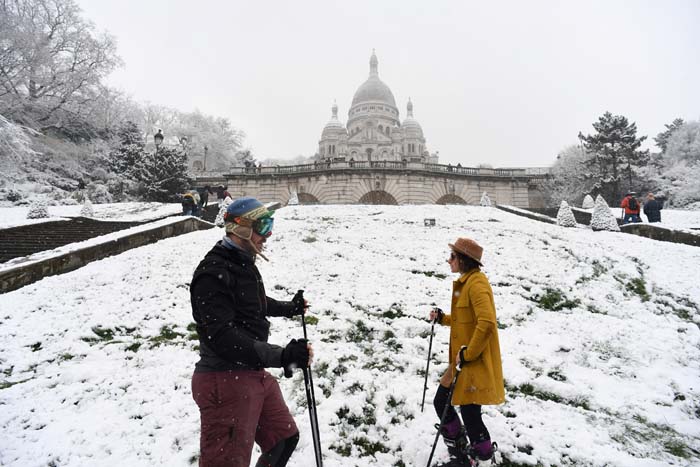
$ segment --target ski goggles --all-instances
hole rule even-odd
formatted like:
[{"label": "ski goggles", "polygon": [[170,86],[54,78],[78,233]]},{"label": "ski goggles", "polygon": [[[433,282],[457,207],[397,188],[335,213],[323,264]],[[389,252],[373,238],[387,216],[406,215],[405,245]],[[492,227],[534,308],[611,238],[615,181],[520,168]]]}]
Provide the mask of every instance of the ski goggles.
[{"label": "ski goggles", "polygon": [[252,225],[254,232],[261,236],[266,237],[270,236],[273,228],[274,220],[271,214],[267,214],[262,217],[255,220]]}]

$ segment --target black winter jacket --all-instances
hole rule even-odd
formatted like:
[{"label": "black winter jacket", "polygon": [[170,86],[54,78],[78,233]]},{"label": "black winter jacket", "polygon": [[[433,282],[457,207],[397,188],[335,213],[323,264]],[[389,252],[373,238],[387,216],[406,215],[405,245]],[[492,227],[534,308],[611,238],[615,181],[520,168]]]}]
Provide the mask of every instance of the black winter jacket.
[{"label": "black winter jacket", "polygon": [[661,214],[660,212],[662,208],[662,204],[656,200],[648,200],[644,205],[644,212],[648,219],[648,222],[661,222]]},{"label": "black winter jacket", "polygon": [[238,370],[257,370],[267,367],[282,367],[281,358],[283,347],[267,343],[270,325],[267,316],[279,316],[292,317],[295,306],[292,302],[279,302],[266,296],[261,276],[254,262],[254,257],[240,249],[229,249],[220,242],[205,256],[196,269],[190,287],[192,310],[200,341],[200,361],[196,363],[195,372]]}]

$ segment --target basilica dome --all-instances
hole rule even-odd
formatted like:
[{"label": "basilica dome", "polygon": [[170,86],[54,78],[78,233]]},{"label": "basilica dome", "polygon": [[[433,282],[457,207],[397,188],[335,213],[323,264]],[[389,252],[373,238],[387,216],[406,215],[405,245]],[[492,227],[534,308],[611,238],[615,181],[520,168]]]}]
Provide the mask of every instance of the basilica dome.
[{"label": "basilica dome", "polygon": [[392,92],[388,86],[378,78],[378,59],[373,51],[370,61],[370,76],[357,90],[354,95],[352,102],[351,107],[364,102],[383,103],[396,108],[395,99]]},{"label": "basilica dome", "polygon": [[421,137],[423,136],[423,131],[418,121],[414,118],[413,113],[413,105],[409,98],[407,106],[407,116],[404,120],[402,124],[403,129],[407,132],[413,132],[417,135]]}]

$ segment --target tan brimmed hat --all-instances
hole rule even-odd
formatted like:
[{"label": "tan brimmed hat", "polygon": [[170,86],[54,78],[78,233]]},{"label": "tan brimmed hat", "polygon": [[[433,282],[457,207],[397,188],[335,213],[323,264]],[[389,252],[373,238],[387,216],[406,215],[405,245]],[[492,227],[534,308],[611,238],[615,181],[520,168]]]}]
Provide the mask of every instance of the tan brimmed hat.
[{"label": "tan brimmed hat", "polygon": [[473,259],[481,266],[484,266],[481,262],[482,254],[484,249],[476,242],[468,238],[461,237],[453,244],[448,244],[451,249],[456,252],[460,253]]}]

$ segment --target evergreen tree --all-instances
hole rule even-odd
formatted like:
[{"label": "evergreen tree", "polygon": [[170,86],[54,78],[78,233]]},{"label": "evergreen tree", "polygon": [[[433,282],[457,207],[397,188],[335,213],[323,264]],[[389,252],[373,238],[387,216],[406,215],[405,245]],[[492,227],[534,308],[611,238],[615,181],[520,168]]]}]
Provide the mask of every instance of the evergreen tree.
[{"label": "evergreen tree", "polygon": [[678,118],[673,120],[672,124],[665,124],[666,130],[663,132],[658,134],[654,139],[657,146],[663,151],[661,152],[666,152],[668,141],[672,134],[678,129],[685,124],[684,119]]},{"label": "evergreen tree", "polygon": [[648,161],[649,151],[639,149],[646,136],[636,138],[637,128],[635,123],[630,123],[626,117],[607,112],[592,125],[597,132],[592,135],[584,135],[579,132],[579,138],[589,154],[584,163],[589,170],[587,176],[592,178],[594,182],[594,190],[605,195],[611,199],[619,199],[622,194],[621,182],[626,175],[629,189],[632,186],[636,168],[645,166]]},{"label": "evergreen tree", "polygon": [[152,201],[166,202],[175,200],[179,194],[185,191],[193,181],[188,174],[187,155],[182,151],[174,148],[160,147],[157,151],[144,157],[131,172],[134,177],[140,184],[140,193],[145,200]]},{"label": "evergreen tree", "polygon": [[118,147],[111,152],[109,158],[110,169],[119,174],[124,174],[129,175],[129,172],[136,167],[138,163],[146,157],[145,144],[141,131],[136,124],[130,121],[126,121],[119,129],[117,133],[118,143]]}]

